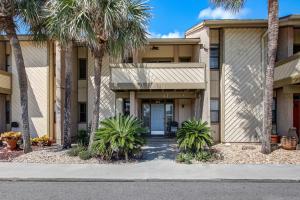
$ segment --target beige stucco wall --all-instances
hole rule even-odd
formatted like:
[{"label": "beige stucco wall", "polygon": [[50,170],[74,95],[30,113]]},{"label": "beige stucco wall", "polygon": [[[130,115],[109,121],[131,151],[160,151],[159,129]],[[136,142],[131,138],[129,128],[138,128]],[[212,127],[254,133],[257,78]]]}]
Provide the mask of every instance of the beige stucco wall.
[{"label": "beige stucco wall", "polygon": [[[47,122],[48,120],[48,58],[48,52],[46,44],[38,46],[32,42],[27,42],[23,41],[25,42],[21,42],[21,46],[23,54],[26,70],[28,81],[28,99],[29,117],[30,131],[33,136],[41,136],[47,134],[48,130]],[[14,122],[18,122],[20,126],[19,132],[21,131],[22,123],[21,117],[20,96],[18,78],[17,70],[15,66],[15,59],[12,59],[12,83],[13,81],[12,88],[11,102],[12,108],[11,107],[12,121]]]},{"label": "beige stucco wall", "polygon": [[[114,116],[115,114],[115,93],[109,88],[110,76],[109,60],[106,56],[103,61],[102,74],[101,92],[100,105],[100,120],[102,120],[108,117]],[[94,82],[94,59],[92,56],[90,50],[88,53],[88,105],[88,123],[90,123],[92,119],[93,108],[94,100],[95,87]]]},{"label": "beige stucco wall", "polygon": [[179,127],[181,127],[181,124],[185,121],[192,118],[192,108],[193,110],[192,104],[192,100],[190,99],[179,99],[178,102],[178,119]]},{"label": "beige stucco wall", "polygon": [[242,28],[240,29],[225,29],[224,34],[225,43],[224,44],[224,62],[223,66],[224,70],[224,116],[224,130],[225,142],[254,142],[258,141],[262,130],[262,110],[263,94],[262,85],[263,81],[261,59],[262,59],[261,46],[261,38],[264,32],[264,29],[246,28]]},{"label": "beige stucco wall", "polygon": [[277,98],[277,130],[278,134],[282,135],[286,134],[289,129],[289,128],[293,127],[293,93],[284,93],[282,88],[276,90]]}]

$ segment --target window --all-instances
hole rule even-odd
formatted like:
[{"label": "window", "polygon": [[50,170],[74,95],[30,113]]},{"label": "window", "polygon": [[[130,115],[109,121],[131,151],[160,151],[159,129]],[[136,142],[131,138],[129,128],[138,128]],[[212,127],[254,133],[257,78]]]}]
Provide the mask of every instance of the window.
[{"label": "window", "polygon": [[6,106],[5,110],[6,108],[6,124],[10,124],[10,102],[8,101],[5,102],[5,108]]},{"label": "window", "polygon": [[123,59],[123,63],[133,63],[133,57],[127,57]]},{"label": "window", "polygon": [[219,103],[219,99],[211,99],[210,102],[210,109],[211,119],[211,123],[219,123],[219,110],[220,112]]},{"label": "window", "polygon": [[277,108],[276,110],[277,104],[275,96],[273,99],[272,108],[272,124],[276,124],[276,123],[277,113],[276,115]]},{"label": "window", "polygon": [[9,62],[9,60],[10,56],[8,55],[6,55],[5,66],[5,71],[8,71],[9,67],[10,67]]},{"label": "window", "polygon": [[125,99],[124,101],[123,110],[123,114],[126,115],[130,115],[130,103],[129,99]]},{"label": "window", "polygon": [[174,62],[173,58],[143,58],[142,61],[144,63],[170,63]]},{"label": "window", "polygon": [[79,80],[86,80],[87,76],[87,60],[85,59],[79,59],[79,73],[78,71],[79,75]]},{"label": "window", "polygon": [[79,123],[86,123],[87,119],[87,114],[86,103],[79,103]]},{"label": "window", "polygon": [[191,62],[191,57],[180,57],[179,60],[179,62],[186,63]]},{"label": "window", "polygon": [[212,46],[211,44],[210,51],[210,69],[219,69],[219,45],[217,44],[213,44]]},{"label": "window", "polygon": [[293,50],[294,52],[293,53],[295,54],[300,52],[300,44],[294,44]]}]

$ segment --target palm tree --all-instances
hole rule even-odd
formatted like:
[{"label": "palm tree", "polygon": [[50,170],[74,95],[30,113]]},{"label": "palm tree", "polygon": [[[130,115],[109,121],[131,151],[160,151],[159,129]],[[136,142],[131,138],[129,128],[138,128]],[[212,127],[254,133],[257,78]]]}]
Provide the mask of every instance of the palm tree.
[{"label": "palm tree", "polygon": [[[278,11],[278,6],[279,8],[278,0],[268,0],[268,55],[267,64],[265,72],[265,79],[264,98],[263,96],[264,104],[264,111],[263,118],[264,116],[263,124],[262,145],[261,152],[267,154],[271,153],[271,145],[270,140],[272,128],[272,112],[273,94],[274,68],[276,60],[277,47],[278,41],[279,24]],[[215,4],[229,10],[236,11],[240,10],[245,4],[246,0],[210,0]]]},{"label": "palm tree", "polygon": [[121,57],[133,51],[131,50],[137,49],[147,43],[147,26],[150,15],[148,12],[150,10],[149,5],[141,0],[89,0],[87,7],[89,11],[90,21],[90,27],[92,27],[95,34],[95,40],[91,40],[87,41],[91,50],[95,62],[94,67],[94,74],[95,92],[93,108],[93,112],[89,144],[89,150],[91,150],[92,144],[94,139],[95,133],[99,126],[100,101],[101,76],[103,56],[108,55],[115,57]]},{"label": "palm tree", "polygon": [[5,32],[8,38],[15,58],[19,84],[20,94],[21,111],[22,125],[22,133],[24,145],[24,153],[28,153],[32,151],[30,140],[30,133],[28,111],[28,85],[23,56],[19,40],[18,41],[17,31],[18,27],[21,23],[25,23],[30,27],[38,22],[38,14],[43,3],[43,0],[1,0],[0,5],[0,32]]},{"label": "palm tree", "polygon": [[[66,149],[71,147],[71,108],[72,86],[72,76],[73,78],[72,69],[72,58],[74,42],[80,38],[80,37],[93,38],[91,34],[92,33],[88,23],[89,19],[85,14],[85,4],[82,3],[82,1],[74,0],[51,0],[46,3],[42,17],[43,19],[43,27],[45,27],[45,32],[49,38],[58,41],[64,53],[65,69],[65,90],[63,130],[63,148]],[[61,78],[57,76],[56,78]]]}]

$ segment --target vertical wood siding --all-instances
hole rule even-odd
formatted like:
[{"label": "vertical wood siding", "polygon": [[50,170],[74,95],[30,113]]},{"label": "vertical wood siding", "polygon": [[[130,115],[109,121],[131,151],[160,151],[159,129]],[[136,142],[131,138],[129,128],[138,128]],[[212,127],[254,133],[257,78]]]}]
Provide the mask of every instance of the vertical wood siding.
[{"label": "vertical wood siding", "polygon": [[225,86],[224,84],[225,92],[225,114],[224,118],[225,128],[224,132],[225,136],[225,142],[258,142],[262,127],[263,95],[262,85],[263,81],[262,76],[262,66],[261,62],[262,58],[261,47],[261,38],[264,31],[261,29],[256,29],[225,29],[224,34],[225,39],[224,58]]}]

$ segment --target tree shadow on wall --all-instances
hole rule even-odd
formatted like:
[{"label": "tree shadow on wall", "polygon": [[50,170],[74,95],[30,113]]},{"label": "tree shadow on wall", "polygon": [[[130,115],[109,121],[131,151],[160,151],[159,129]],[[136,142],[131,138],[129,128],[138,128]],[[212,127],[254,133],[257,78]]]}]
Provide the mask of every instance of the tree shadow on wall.
[{"label": "tree shadow on wall", "polygon": [[[227,70],[225,70],[225,80],[230,80],[230,83],[225,83],[225,103],[226,101],[225,109],[230,111],[225,113],[225,119],[228,120],[225,125],[226,132],[229,132],[229,136],[227,136],[226,141],[247,142],[257,142],[260,140],[262,131],[263,107],[263,81],[261,67],[257,67],[257,65],[247,65],[234,69],[227,65]],[[243,131],[236,131],[241,130]]]}]

